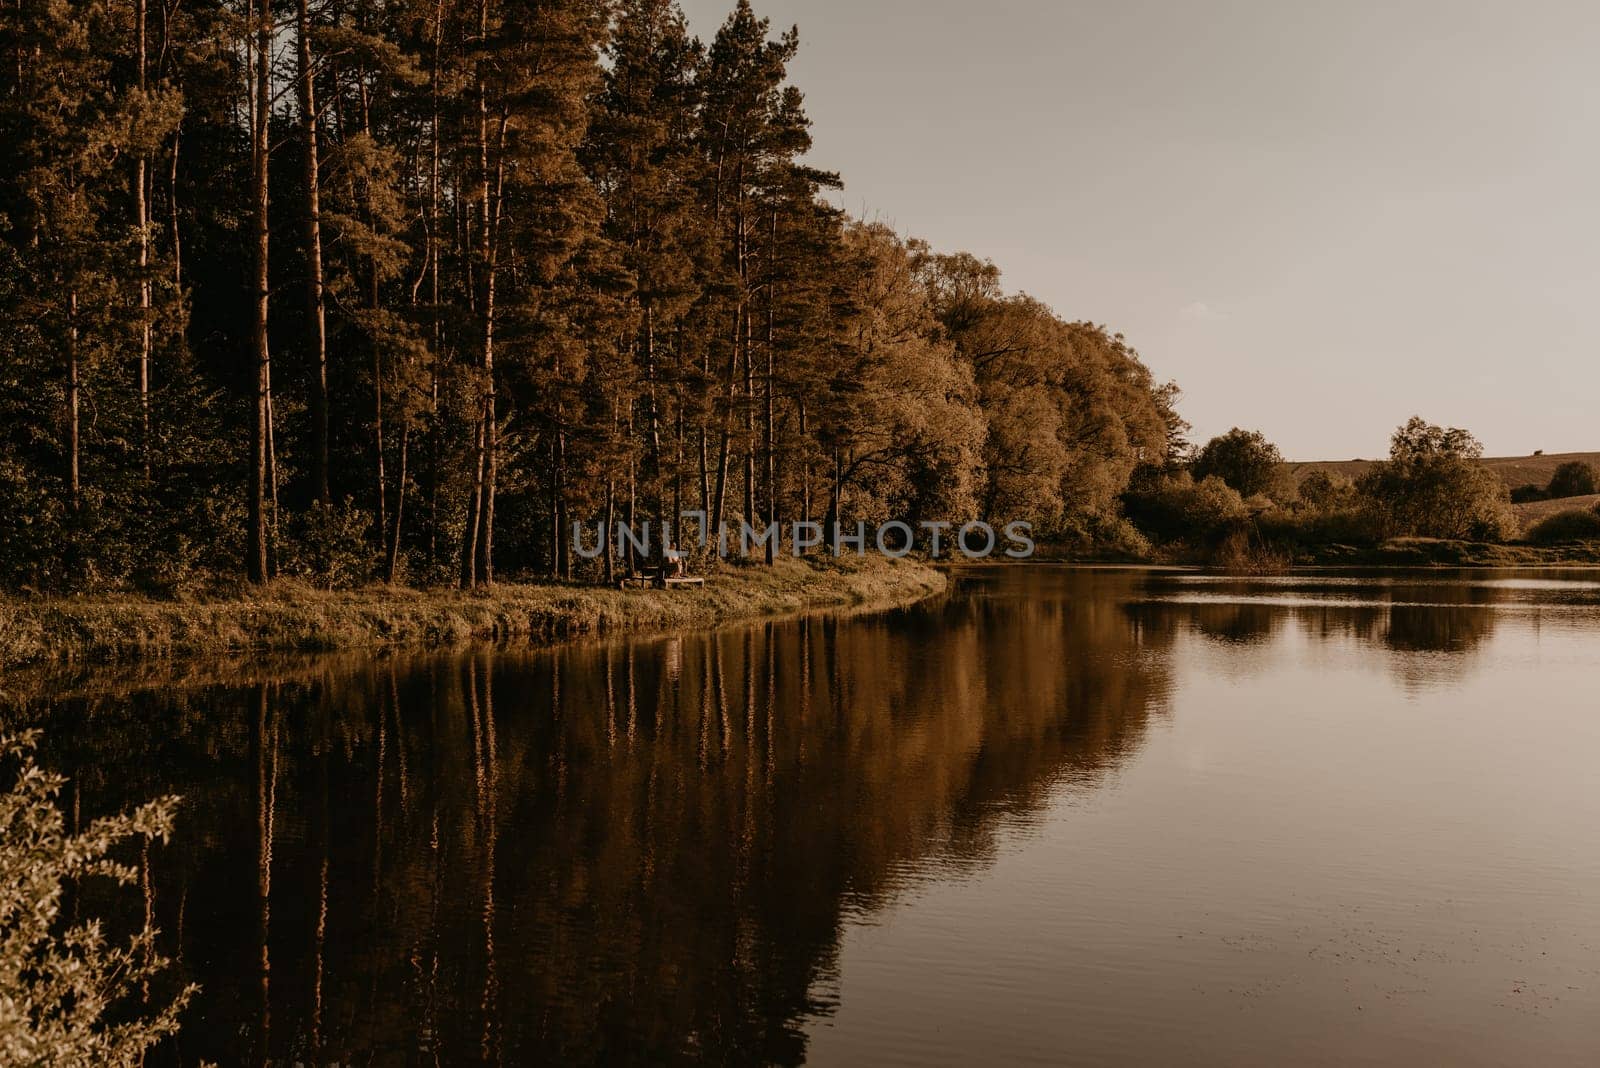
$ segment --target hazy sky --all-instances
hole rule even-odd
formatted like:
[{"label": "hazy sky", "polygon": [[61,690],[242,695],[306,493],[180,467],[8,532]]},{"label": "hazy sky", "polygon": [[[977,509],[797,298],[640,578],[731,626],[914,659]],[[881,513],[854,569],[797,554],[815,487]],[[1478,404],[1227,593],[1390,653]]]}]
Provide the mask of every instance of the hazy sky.
[{"label": "hazy sky", "polygon": [[[799,23],[803,50],[791,69],[814,118],[814,163],[843,172],[845,206],[949,250],[964,249],[997,262],[1009,288],[1029,291],[1069,318],[1096,320],[1124,333],[1160,377],[1178,379],[1199,440],[1237,424],[1262,430],[1292,458],[1349,458],[1383,453],[1390,431],[1412,414],[1474,430],[1493,454],[1600,449],[1600,5],[1590,3],[1364,2],[1061,0],[754,0],[776,28]],[[734,0],[682,0],[695,32],[709,40]]]}]

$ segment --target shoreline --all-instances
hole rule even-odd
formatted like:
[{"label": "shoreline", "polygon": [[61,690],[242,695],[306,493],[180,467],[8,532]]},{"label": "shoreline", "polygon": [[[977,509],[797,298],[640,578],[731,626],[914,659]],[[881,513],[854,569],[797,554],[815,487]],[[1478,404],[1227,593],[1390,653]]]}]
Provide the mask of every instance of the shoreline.
[{"label": "shoreline", "polygon": [[[593,636],[703,629],[739,621],[830,608],[888,609],[917,601],[946,589],[948,568],[910,558],[867,557],[780,559],[774,566],[722,567],[708,575],[704,588],[623,590],[573,583],[500,583],[489,591],[373,586],[331,592],[294,580],[277,580],[259,591],[246,587],[168,599],[133,593],[34,598],[0,597],[0,672],[43,667],[88,667],[240,656],[440,649],[479,641],[542,644]],[[1535,547],[1404,539],[1375,548],[1329,547],[1296,560],[1287,570],[1380,569],[1600,568],[1600,549],[1584,546]],[[1218,571],[1231,569],[1197,561],[1157,561],[1046,553],[1026,563],[1056,566]]]},{"label": "shoreline", "polygon": [[[1348,567],[1398,569],[1456,568],[1473,569],[1512,568],[1590,568],[1600,566],[1600,542],[1576,542],[1542,545],[1420,538],[1395,538],[1378,545],[1360,546],[1334,544],[1300,547],[1285,552],[1287,570]],[[1180,553],[1164,558],[1119,558],[1093,554],[1051,553],[1048,548],[1030,562],[1080,565],[1176,567],[1225,572],[1231,568],[1202,553]]]},{"label": "shoreline", "polygon": [[704,588],[627,590],[572,584],[498,584],[489,591],[428,590],[378,586],[332,592],[281,579],[258,591],[170,600],[132,594],[0,600],[0,671],[44,665],[89,665],[198,656],[439,648],[475,641],[522,641],[539,644],[592,635],[705,628],[736,621],[831,607],[895,607],[938,593],[948,582],[943,572],[920,561],[869,557],[829,561],[782,558],[773,566],[725,567],[708,574]]}]

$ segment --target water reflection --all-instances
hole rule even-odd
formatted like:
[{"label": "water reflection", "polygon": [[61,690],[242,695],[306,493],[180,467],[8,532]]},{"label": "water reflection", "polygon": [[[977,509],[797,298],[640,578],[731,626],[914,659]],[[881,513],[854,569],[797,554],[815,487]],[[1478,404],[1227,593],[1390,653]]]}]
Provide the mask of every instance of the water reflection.
[{"label": "water reflection", "polygon": [[1135,747],[1167,695],[1162,636],[1143,634],[1109,597],[1052,597],[1013,603],[959,595],[917,610],[859,619],[820,617],[662,639],[379,662],[239,686],[69,696],[52,702],[53,739],[50,760],[73,771],[86,810],[167,789],[189,798],[181,837],[154,862],[155,916],[181,949],[182,970],[205,988],[177,1059],[334,1062],[367,1057],[520,1063],[701,1059],[795,1063],[804,1058],[803,1020],[829,1009],[827,989],[844,917],[869,911],[912,879],[988,862],[996,820],[1025,818],[1054,783],[1090,784]]},{"label": "water reflection", "polygon": [[[1092,791],[1136,751],[1171,705],[1175,652],[1188,636],[1220,648],[1260,648],[1285,639],[1355,642],[1393,658],[1415,686],[1459,669],[1492,635],[1503,610],[1593,610],[1594,589],[1350,580],[1223,582],[1186,574],[1042,569],[970,572],[946,598],[883,615],[811,617],[674,637],[415,658],[296,661],[146,688],[58,678],[20,701],[51,727],[46,759],[71,774],[83,818],[163,791],[188,799],[178,841],[152,858],[150,906],[201,996],[172,1062],[588,1063],[676,1060],[797,1063],[806,1057],[805,1023],[836,1008],[841,930],[919,882],[988,866],[1001,832],[1029,819],[1062,790]],[[1422,654],[1443,655],[1443,666],[1416,671]]]},{"label": "water reflection", "polygon": [[[1407,688],[1449,685],[1474,668],[1476,654],[1507,622],[1520,627],[1582,628],[1592,626],[1600,609],[1600,575],[1584,569],[1541,569],[1514,573],[1440,569],[1425,572],[1363,571],[1312,572],[1272,578],[1240,578],[1198,573],[1153,573],[1127,610],[1147,623],[1160,619],[1224,646],[1268,646],[1293,633],[1315,644],[1346,640],[1383,655],[1386,666]],[[1236,673],[1266,666],[1270,658],[1229,657],[1225,670]]]}]

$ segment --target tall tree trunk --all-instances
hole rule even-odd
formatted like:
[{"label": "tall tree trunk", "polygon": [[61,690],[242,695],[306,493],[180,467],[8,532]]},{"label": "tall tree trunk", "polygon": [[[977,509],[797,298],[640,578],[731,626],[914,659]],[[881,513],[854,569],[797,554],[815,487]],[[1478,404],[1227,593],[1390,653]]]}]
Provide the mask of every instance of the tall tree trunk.
[{"label": "tall tree trunk", "polygon": [[[775,378],[775,311],[776,299],[777,213],[775,209],[771,217],[768,245],[768,266],[767,311],[765,329],[765,383],[764,440],[767,523],[777,523],[777,464],[775,442],[775,415],[774,400]],[[775,539],[767,543],[766,562],[770,565],[775,563],[778,546]]]},{"label": "tall tree trunk", "polygon": [[384,396],[382,374],[382,362],[379,348],[375,342],[373,353],[373,375],[375,415],[374,428],[375,458],[375,481],[379,542],[379,546],[387,544],[388,526],[384,433],[385,427]]},{"label": "tall tree trunk", "polygon": [[493,560],[493,544],[497,482],[498,429],[491,367],[490,373],[491,381],[484,411],[486,443],[479,567],[481,584],[490,587],[494,583]]},{"label": "tall tree trunk", "polygon": [[[811,488],[811,462],[809,454],[801,459],[801,521],[810,523],[812,511]],[[808,440],[808,411],[803,393],[798,399],[798,431],[801,442]]]},{"label": "tall tree trunk", "polygon": [[604,582],[607,587],[612,586],[615,580],[615,542],[612,536],[614,525],[615,504],[614,499],[615,488],[613,480],[608,479],[606,485],[604,515],[601,534],[602,543],[604,547]]},{"label": "tall tree trunk", "polygon": [[246,571],[249,581],[262,584],[268,578],[267,496],[271,377],[268,320],[270,295],[268,260],[270,240],[269,217],[269,126],[271,93],[270,66],[273,32],[271,14],[263,7],[255,12],[257,19],[254,62],[252,121],[253,204],[253,270],[255,290],[253,305],[252,343],[255,368],[246,554]]},{"label": "tall tree trunk", "polygon": [[307,267],[307,310],[312,360],[311,385],[311,412],[313,423],[311,468],[313,489],[316,499],[324,504],[331,503],[329,464],[329,402],[327,369],[326,302],[320,229],[320,174],[314,66],[309,35],[308,0],[298,0],[296,29],[298,50],[297,88],[304,152],[306,213],[304,218]]},{"label": "tall tree trunk", "polygon": [[169,223],[172,263],[172,274],[174,289],[181,291],[182,281],[182,244],[179,223],[178,171],[179,167],[181,134],[181,126],[174,132],[169,171]]},{"label": "tall tree trunk", "polygon": [[430,318],[432,330],[430,400],[430,435],[428,487],[428,513],[429,562],[436,560],[439,517],[440,470],[443,460],[444,420],[439,408],[443,354],[440,273],[441,225],[441,116],[440,93],[441,51],[444,2],[439,0],[435,3],[433,37],[433,56],[430,74],[430,101],[431,105],[428,220],[426,253],[430,272]]},{"label": "tall tree trunk", "polygon": [[405,505],[410,427],[402,424],[399,454],[399,475],[396,491],[396,504],[390,540],[388,544],[388,555],[385,581],[391,584],[397,581],[398,567]]},{"label": "tall tree trunk", "polygon": [[[492,583],[492,546],[497,449],[494,350],[496,275],[494,260],[496,212],[491,192],[490,143],[490,117],[484,61],[480,58],[476,72],[477,108],[478,189],[480,213],[477,254],[482,273],[481,334],[480,366],[484,396],[480,416],[482,427],[478,436],[480,483],[478,495],[476,545],[477,558],[472,566],[477,581],[485,585]],[[478,10],[478,41],[480,49],[487,47],[489,22],[489,0],[480,0]]]},{"label": "tall tree trunk", "polygon": [[[148,159],[142,154],[135,160],[134,195],[138,247],[137,264],[139,283],[139,316],[141,343],[138,371],[138,382],[141,431],[140,445],[144,476],[147,481],[151,478],[150,371],[152,328],[151,320],[152,292],[149,274],[150,250],[149,218],[147,192]],[[147,42],[147,0],[135,0],[136,76],[137,87],[142,96],[146,88]]]},{"label": "tall tree trunk", "polygon": [[269,517],[268,531],[269,539],[269,574],[275,570],[274,555],[279,544],[279,469],[275,442],[276,426],[274,397],[269,366],[268,372],[266,398],[267,438],[267,474]]},{"label": "tall tree trunk", "polygon": [[709,524],[711,511],[711,488],[708,449],[708,437],[706,428],[702,420],[698,436],[699,486],[700,508]]},{"label": "tall tree trunk", "polygon": [[756,510],[756,457],[754,352],[752,343],[751,316],[747,305],[744,317],[744,377],[743,388],[745,409],[744,416],[744,509],[745,522],[753,527],[758,525]]},{"label": "tall tree trunk", "polygon": [[717,537],[725,518],[726,494],[730,459],[732,410],[737,399],[742,311],[742,302],[735,310],[731,338],[732,344],[725,376],[724,402],[720,411],[720,427],[714,495],[711,512],[707,519],[713,539]]},{"label": "tall tree trunk", "polygon": [[460,586],[465,589],[474,587],[477,581],[478,545],[481,521],[481,505],[483,493],[485,455],[482,443],[484,424],[481,407],[474,421],[473,469],[474,476],[467,502],[467,514],[464,528],[460,577]]},{"label": "tall tree trunk", "polygon": [[78,294],[75,288],[68,296],[67,389],[67,456],[69,506],[74,515],[81,509],[80,445],[81,427],[81,371],[79,355]]},{"label": "tall tree trunk", "polygon": [[683,407],[680,399],[677,407],[676,430],[676,457],[673,476],[673,504],[670,522],[673,533],[672,541],[675,546],[680,545],[681,539],[680,525],[683,509],[683,473],[685,465],[685,431]]},{"label": "tall tree trunk", "polygon": [[[570,513],[565,492],[566,458],[566,438],[564,430],[558,427],[556,434],[557,461],[556,466],[556,521],[558,530],[566,530]],[[566,537],[558,537],[556,549],[559,562],[558,577],[569,580],[572,576],[570,545]]]},{"label": "tall tree trunk", "polygon": [[556,432],[552,432],[550,436],[548,469],[549,475],[549,491],[548,504],[550,523],[550,543],[549,576],[552,580],[559,580],[561,573],[560,546],[564,535],[561,524],[559,465],[559,452]]},{"label": "tall tree trunk", "polygon": [[643,338],[643,351],[646,370],[649,411],[649,464],[646,472],[647,493],[653,497],[654,504],[653,515],[663,525],[665,521],[663,474],[660,422],[660,408],[655,351],[655,336],[653,306],[647,303],[644,309]]}]

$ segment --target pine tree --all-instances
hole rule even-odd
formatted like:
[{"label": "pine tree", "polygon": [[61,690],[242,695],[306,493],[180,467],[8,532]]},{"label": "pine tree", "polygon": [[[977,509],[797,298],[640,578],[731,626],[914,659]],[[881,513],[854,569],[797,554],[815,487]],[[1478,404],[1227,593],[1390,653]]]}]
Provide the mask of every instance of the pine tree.
[{"label": "pine tree", "polygon": [[701,267],[711,253],[705,217],[700,209],[699,92],[695,77],[703,59],[703,47],[690,35],[675,0],[628,0],[617,12],[608,47],[605,87],[597,99],[584,160],[606,207],[604,234],[618,248],[635,288],[630,302],[631,328],[622,346],[632,357],[640,395],[625,402],[625,421],[642,440],[643,486],[634,459],[628,462],[626,521],[633,526],[641,489],[646,498],[645,510],[658,532],[678,508],[669,502],[668,467],[675,482],[682,477],[666,440],[682,422],[674,417],[683,400],[673,393],[683,374],[681,337],[685,316],[703,291]]},{"label": "pine tree", "polygon": [[471,137],[473,192],[468,230],[472,246],[473,296],[479,333],[477,368],[479,397],[473,433],[473,461],[460,573],[462,585],[490,584],[494,577],[495,514],[501,456],[499,334],[522,375],[545,383],[543,398],[519,398],[540,405],[538,416],[546,443],[552,522],[558,531],[565,521],[567,409],[561,385],[580,371],[568,338],[551,338],[547,331],[572,258],[599,226],[599,204],[576,156],[587,126],[589,96],[599,80],[598,50],[604,33],[603,8],[594,0],[479,0],[470,93],[477,106]]}]

